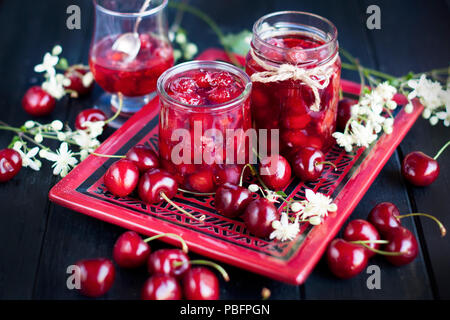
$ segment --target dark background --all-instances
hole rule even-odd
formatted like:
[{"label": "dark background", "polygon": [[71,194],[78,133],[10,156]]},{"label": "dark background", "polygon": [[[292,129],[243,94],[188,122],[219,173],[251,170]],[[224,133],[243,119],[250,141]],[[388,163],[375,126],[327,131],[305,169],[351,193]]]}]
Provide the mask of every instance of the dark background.
[{"label": "dark background", "polygon": [[[0,185],[0,299],[84,299],[79,294],[66,288],[66,267],[82,258],[110,257],[114,241],[125,230],[50,203],[46,194],[59,178],[52,175],[49,165],[45,163],[39,173],[25,168],[10,182]],[[229,0],[225,1],[193,0],[189,2],[210,14],[225,32],[238,32],[245,28],[251,29],[253,22],[263,15],[277,10],[302,10],[325,16],[335,23],[338,29],[340,45],[360,58],[362,64],[395,75],[403,75],[411,70],[418,72],[448,66],[450,54],[449,36],[450,26],[449,1],[440,0],[426,1],[326,1],[322,0],[260,1]],[[62,44],[63,54],[71,63],[81,62],[86,63],[93,22],[93,9],[91,1],[59,0],[34,1],[0,0],[0,119],[14,126],[20,126],[28,117],[20,106],[21,98],[28,87],[42,80],[33,71],[34,65],[41,62],[43,54],[57,44]],[[381,268],[381,290],[368,290],[366,284],[368,274],[364,273],[350,280],[338,280],[331,275],[322,260],[303,286],[286,285],[227,265],[232,281],[221,285],[221,299],[259,299],[262,287],[270,288],[274,299],[450,299],[450,237],[442,239],[435,224],[429,220],[407,218],[404,224],[415,232],[420,242],[420,255],[412,264],[399,268],[391,266],[379,256],[370,261]],[[351,217],[364,219],[375,204],[382,201],[393,201],[403,213],[426,212],[435,215],[450,227],[449,197],[450,185],[450,149],[440,157],[441,173],[436,183],[426,188],[416,188],[406,185],[400,173],[400,162],[408,152],[418,149],[433,156],[450,137],[450,129],[440,123],[433,128],[426,120],[419,119],[378,177]],[[103,299],[139,299],[141,286],[147,277],[145,270],[127,271],[118,269],[115,285]],[[187,13],[181,25],[188,31],[188,38],[199,45],[200,50],[218,45],[216,37],[203,22]],[[78,100],[66,98],[58,102],[56,111],[42,122],[58,119],[68,121],[71,125],[79,111],[90,106],[101,91],[97,88],[91,97]],[[82,29],[71,31],[66,28],[66,8],[71,4],[79,4],[82,14]],[[366,25],[366,7],[371,4],[380,5],[382,18],[381,30],[367,30]],[[10,133],[2,131],[0,135],[0,148],[7,147],[12,137]],[[357,80],[355,73],[343,72],[343,78]],[[161,243],[152,243],[153,249],[166,246]]]}]

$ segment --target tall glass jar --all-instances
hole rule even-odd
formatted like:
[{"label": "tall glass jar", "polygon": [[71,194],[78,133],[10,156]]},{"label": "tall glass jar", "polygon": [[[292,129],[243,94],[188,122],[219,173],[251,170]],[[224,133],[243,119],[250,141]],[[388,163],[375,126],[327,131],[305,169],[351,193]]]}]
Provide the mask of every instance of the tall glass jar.
[{"label": "tall glass jar", "polygon": [[301,12],[287,11],[272,13],[261,18],[254,24],[251,48],[246,61],[246,71],[251,77],[253,84],[251,109],[255,128],[280,129],[280,152],[288,157],[303,147],[314,147],[324,151],[334,144],[332,134],[335,130],[340,81],[341,64],[338,51],[337,31],[335,27],[329,20],[313,14]]},{"label": "tall glass jar", "polygon": [[247,162],[249,150],[246,135],[247,131],[252,129],[250,102],[250,97],[252,85],[248,76],[244,71],[229,64],[213,61],[193,61],[177,65],[165,72],[158,80],[157,91],[160,101],[159,152],[162,165],[165,169],[174,174],[184,189],[202,193],[212,192],[220,185],[226,182],[238,183],[242,167]]}]

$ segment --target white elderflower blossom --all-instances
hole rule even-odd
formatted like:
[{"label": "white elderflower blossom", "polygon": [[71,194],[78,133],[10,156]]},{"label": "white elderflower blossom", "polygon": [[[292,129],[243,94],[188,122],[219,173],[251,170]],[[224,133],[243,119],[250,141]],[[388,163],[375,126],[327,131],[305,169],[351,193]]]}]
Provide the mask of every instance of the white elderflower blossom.
[{"label": "white elderflower blossom", "polygon": [[96,121],[92,122],[90,121],[86,121],[85,123],[84,121],[84,126],[87,128],[86,131],[89,132],[89,136],[92,138],[95,138],[101,135],[103,131],[104,125],[105,127],[105,122],[103,121]]},{"label": "white elderflower blossom", "polygon": [[78,130],[75,135],[72,136],[73,141],[79,146],[81,150],[85,150],[86,152],[91,153],[100,145],[100,142],[96,139],[89,136],[89,134],[82,130]]},{"label": "white elderflower blossom", "polygon": [[34,158],[39,152],[39,147],[35,147],[29,150],[25,153],[22,149],[22,147],[25,147],[23,143],[19,142],[16,142],[13,147],[13,149],[17,151],[20,155],[22,159],[22,166],[24,167],[28,167],[36,171],[39,171],[41,167],[41,162]]},{"label": "white elderflower blossom", "polygon": [[52,120],[51,126],[54,131],[58,131],[62,130],[63,126],[63,123],[62,122],[58,120],[54,120],[53,122]]},{"label": "white elderflower blossom", "polygon": [[56,75],[48,77],[47,80],[42,83],[42,88],[46,91],[56,99],[61,99],[66,93],[65,86],[71,85],[70,84],[70,79],[69,79],[62,74],[56,74]]},{"label": "white elderflower blossom", "polygon": [[59,60],[59,58],[47,52],[44,56],[43,61],[42,63],[37,65],[34,67],[34,71],[40,73],[44,72],[48,74],[51,77],[55,75],[56,74],[55,67],[57,64]]},{"label": "white elderflower blossom", "polygon": [[70,151],[66,142],[63,142],[60,146],[59,150],[55,152],[48,151],[46,155],[46,159],[54,162],[52,166],[54,168],[53,173],[55,175],[59,175],[62,177],[66,176],[70,169],[75,166],[78,162],[76,158],[72,156],[74,154]]},{"label": "white elderflower blossom", "polygon": [[314,216],[318,216],[321,218],[328,216],[328,212],[335,212],[337,209],[337,205],[333,203],[331,198],[321,193],[315,193],[310,189],[306,189],[305,194],[306,200],[302,202],[305,207],[300,216],[304,220]]},{"label": "white elderflower blossom", "polygon": [[298,234],[300,230],[298,219],[298,215],[293,223],[290,223],[287,213],[283,212],[279,221],[277,220],[272,222],[272,227],[274,230],[270,235],[270,239],[275,239],[279,240],[283,242],[293,240]]},{"label": "white elderflower blossom", "polygon": [[82,82],[83,86],[87,88],[90,87],[94,80],[94,78],[92,72],[91,73],[90,71],[85,74],[84,74],[82,78]]}]

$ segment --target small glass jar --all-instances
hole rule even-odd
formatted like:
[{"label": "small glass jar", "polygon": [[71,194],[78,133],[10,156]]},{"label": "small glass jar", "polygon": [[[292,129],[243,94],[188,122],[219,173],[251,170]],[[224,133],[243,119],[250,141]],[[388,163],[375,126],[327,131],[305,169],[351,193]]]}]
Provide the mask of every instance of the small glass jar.
[{"label": "small glass jar", "polygon": [[251,77],[253,84],[251,109],[255,128],[280,129],[280,152],[288,157],[302,147],[314,147],[325,151],[335,143],[332,134],[335,130],[336,126],[337,107],[339,95],[341,64],[338,50],[337,31],[335,27],[329,20],[313,14],[301,12],[287,11],[272,13],[261,18],[254,24],[251,48],[246,61],[246,71]]},{"label": "small glass jar", "polygon": [[[249,76],[240,69],[226,63],[214,61],[193,61],[180,64],[167,70],[158,80],[157,91],[160,101],[159,150],[162,166],[171,173],[175,175],[178,181],[184,189],[201,193],[213,192],[218,186],[226,182],[238,183],[243,165],[248,161],[249,148],[244,135],[252,126],[250,103],[250,97],[252,85]],[[233,91],[235,95],[225,102],[221,103],[214,103],[207,99],[201,100],[201,95],[208,95],[219,93],[226,95],[228,91]],[[226,84],[230,87],[209,87],[209,82],[214,83],[214,77],[224,73],[229,75]],[[176,94],[172,90],[178,90]]]}]

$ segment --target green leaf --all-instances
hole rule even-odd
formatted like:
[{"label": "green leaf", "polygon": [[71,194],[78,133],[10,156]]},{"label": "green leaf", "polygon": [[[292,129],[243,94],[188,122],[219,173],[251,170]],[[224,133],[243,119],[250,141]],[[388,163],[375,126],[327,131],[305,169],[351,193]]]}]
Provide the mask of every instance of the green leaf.
[{"label": "green leaf", "polygon": [[222,41],[224,46],[229,48],[233,52],[241,55],[245,55],[249,51],[252,34],[249,30],[244,30],[239,33],[235,34],[227,34],[227,35],[223,37]]},{"label": "green leaf", "polygon": [[15,143],[16,142],[20,140],[18,136],[14,136],[11,141],[11,142],[8,146],[8,148],[13,148],[13,147]]},{"label": "green leaf", "polygon": [[283,197],[287,197],[287,194],[285,192],[281,191],[277,191],[276,194],[282,196]]},{"label": "green leaf", "polygon": [[60,69],[65,70],[69,68],[69,66],[68,62],[66,58],[61,57],[58,62],[56,66],[54,66],[58,69]]}]

